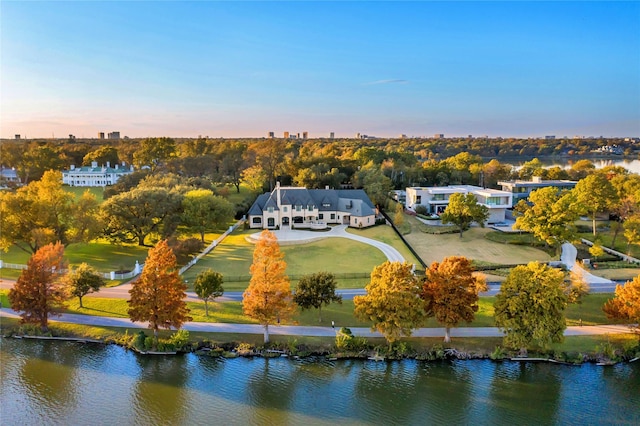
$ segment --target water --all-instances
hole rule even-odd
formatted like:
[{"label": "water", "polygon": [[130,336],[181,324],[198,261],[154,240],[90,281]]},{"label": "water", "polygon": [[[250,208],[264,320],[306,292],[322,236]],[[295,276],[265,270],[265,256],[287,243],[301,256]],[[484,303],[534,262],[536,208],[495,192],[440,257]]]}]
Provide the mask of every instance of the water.
[{"label": "water", "polygon": [[[589,159],[597,169],[601,169],[607,166],[620,166],[632,173],[640,174],[640,160],[636,159],[629,159],[613,158],[611,159]],[[557,166],[564,169],[570,169],[574,163],[581,160],[581,158],[576,159],[567,159],[566,161],[543,159],[539,160],[543,166],[548,168]],[[519,170],[526,161],[519,161],[510,163],[509,161],[505,161],[505,163],[514,165]]]},{"label": "water", "polygon": [[191,354],[174,357],[142,357],[119,347],[58,342],[2,339],[0,371],[0,420],[3,425],[107,425],[194,424],[350,425],[499,424],[510,425],[577,424],[640,424],[640,363],[603,367],[588,365],[577,367],[542,364],[497,363],[490,361],[462,361],[431,363],[412,361],[389,362],[357,361],[322,361],[278,359],[215,359]]}]

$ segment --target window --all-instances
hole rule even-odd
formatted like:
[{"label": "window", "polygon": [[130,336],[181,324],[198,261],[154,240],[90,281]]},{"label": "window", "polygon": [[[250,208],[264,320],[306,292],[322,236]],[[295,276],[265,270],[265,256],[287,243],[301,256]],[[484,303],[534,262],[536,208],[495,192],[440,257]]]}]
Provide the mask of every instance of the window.
[{"label": "window", "polygon": [[331,220],[335,220],[335,215],[333,212],[330,216]]},{"label": "window", "polygon": [[356,218],[354,218],[354,223],[357,224],[358,223],[358,219]]},{"label": "window", "polygon": [[445,199],[444,194],[434,194],[432,200],[435,201],[443,201]]},{"label": "window", "polygon": [[501,197],[493,196],[495,197],[488,197],[486,203],[488,205],[498,205],[502,204],[501,199]]},{"label": "window", "polygon": [[417,195],[416,198],[416,202],[414,203],[418,204],[421,204],[421,195]]},{"label": "window", "polygon": [[324,203],[323,202],[322,207],[328,208],[326,207],[331,207],[331,204],[329,203]]},{"label": "window", "polygon": [[252,222],[252,223],[257,224],[261,224],[262,222],[262,218],[260,217],[253,217]]},{"label": "window", "polygon": [[319,214],[319,218],[321,221],[324,217],[323,214]]},{"label": "window", "polygon": [[284,206],[283,208],[283,212],[286,212],[284,213],[288,212],[288,207]]},{"label": "window", "polygon": [[268,227],[273,227],[275,226],[275,222],[274,218],[268,218]]},{"label": "window", "polygon": [[274,208],[272,207],[268,207],[267,211],[269,212],[267,213],[272,213],[274,212]]},{"label": "window", "polygon": [[297,205],[295,206],[296,212],[300,212],[301,210],[301,205]]}]

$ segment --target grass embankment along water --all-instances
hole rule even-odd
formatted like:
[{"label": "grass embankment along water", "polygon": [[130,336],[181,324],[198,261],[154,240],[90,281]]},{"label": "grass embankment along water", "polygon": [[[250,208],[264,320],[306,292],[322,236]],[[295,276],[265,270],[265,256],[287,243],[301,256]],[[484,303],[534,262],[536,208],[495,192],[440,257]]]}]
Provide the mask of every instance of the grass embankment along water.
[{"label": "grass embankment along water", "polygon": [[[502,345],[502,338],[486,338],[470,337],[468,338],[453,338],[451,343],[444,344],[442,338],[405,338],[400,341],[406,343],[417,352],[426,352],[437,346],[456,349],[461,352],[480,354],[491,354],[497,346]],[[622,349],[629,344],[637,343],[638,337],[632,334],[611,334],[592,336],[571,336],[565,337],[564,342],[551,345],[551,350],[558,352],[577,353],[589,354],[597,351],[598,346],[609,343],[615,348]],[[104,341],[118,341],[125,333],[130,336],[138,333],[142,329],[130,329],[118,327],[102,327],[54,322],[50,324],[50,330],[53,335],[79,338],[94,339]],[[189,332],[189,341],[194,342],[208,342],[219,345],[227,344],[232,346],[242,343],[247,343],[255,347],[260,347],[264,346],[262,334],[217,333],[197,332]],[[335,350],[335,337],[289,336],[271,335],[271,341],[273,345],[304,345],[317,351],[331,352]],[[12,331],[20,330],[19,320],[11,318],[3,318],[0,324],[0,334],[4,335]],[[370,338],[366,341],[372,346],[384,348],[388,346],[385,340],[381,338]],[[158,336],[162,339],[168,339],[174,332],[161,329]],[[150,330],[143,329],[147,335],[151,334]]]}]

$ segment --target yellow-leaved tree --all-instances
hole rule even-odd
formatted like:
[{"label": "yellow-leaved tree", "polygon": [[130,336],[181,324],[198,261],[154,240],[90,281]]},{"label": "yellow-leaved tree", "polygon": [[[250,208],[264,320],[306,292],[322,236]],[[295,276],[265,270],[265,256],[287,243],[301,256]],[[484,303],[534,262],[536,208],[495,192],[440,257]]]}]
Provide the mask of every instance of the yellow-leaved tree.
[{"label": "yellow-leaved tree", "polygon": [[132,287],[129,291],[131,298],[128,302],[129,306],[128,312],[130,319],[134,322],[140,321],[149,323],[149,328],[153,329],[156,347],[158,342],[158,331],[160,327],[167,329],[173,327],[179,329],[184,322],[191,321],[186,303],[186,285],[178,273],[176,257],[164,239],[149,251],[142,273],[139,278],[133,282]]},{"label": "yellow-leaved tree", "polygon": [[280,249],[276,236],[268,230],[264,230],[261,234],[253,253],[253,262],[250,268],[251,278],[249,285],[243,294],[243,310],[244,314],[258,321],[264,328],[264,342],[269,343],[269,325],[289,318],[295,311],[296,306],[293,300],[293,295],[290,288],[290,281],[285,272],[286,266],[284,255]]},{"label": "yellow-leaved tree", "polygon": [[410,336],[413,329],[421,325],[425,318],[424,306],[420,294],[420,287],[417,279],[412,270],[412,265],[408,263],[392,262],[388,261],[376,267],[371,274],[371,278],[366,287],[367,295],[354,297],[355,315],[360,320],[373,322],[372,330],[376,330],[384,336],[390,347],[402,336]]}]

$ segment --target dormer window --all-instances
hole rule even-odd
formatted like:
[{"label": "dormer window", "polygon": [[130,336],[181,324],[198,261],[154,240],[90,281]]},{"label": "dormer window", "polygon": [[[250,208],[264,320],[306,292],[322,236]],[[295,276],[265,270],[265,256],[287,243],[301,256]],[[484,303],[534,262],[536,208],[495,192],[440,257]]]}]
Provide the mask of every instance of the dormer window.
[{"label": "dormer window", "polygon": [[297,205],[295,206],[296,212],[300,212],[302,207],[301,205]]},{"label": "dormer window", "polygon": [[323,203],[322,206],[325,207],[331,207],[331,204],[329,203]]},{"label": "dormer window", "polygon": [[273,207],[268,207],[267,209],[268,213],[273,213],[274,209]]}]

